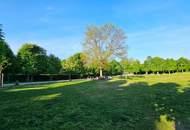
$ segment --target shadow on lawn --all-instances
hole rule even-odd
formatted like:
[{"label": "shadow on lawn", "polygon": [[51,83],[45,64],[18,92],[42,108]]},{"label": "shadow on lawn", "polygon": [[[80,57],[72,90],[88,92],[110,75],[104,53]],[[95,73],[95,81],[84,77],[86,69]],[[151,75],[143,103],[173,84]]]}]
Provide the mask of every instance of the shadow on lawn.
[{"label": "shadow on lawn", "polygon": [[[0,101],[1,105],[0,110],[0,119],[2,124],[0,129],[14,129],[15,127],[19,129],[36,127],[41,130],[49,130],[53,127],[57,129],[85,129],[89,130],[94,129],[111,129],[118,130],[122,129],[133,130],[190,130],[190,89],[185,89],[182,93],[179,89],[180,85],[175,83],[159,83],[150,85],[146,82],[137,82],[124,87],[120,87],[127,82],[125,80],[118,80],[113,82],[101,81],[94,81],[82,82],[61,86],[63,84],[59,84],[53,88],[53,84],[48,86],[44,85],[39,85],[39,89],[33,86],[21,88],[13,88],[6,90],[6,89],[0,92]],[[21,91],[7,91],[15,89]]]},{"label": "shadow on lawn", "polygon": [[146,94],[144,94],[136,95],[137,101],[145,103],[143,100],[147,100],[147,104],[143,104],[149,108],[150,110],[149,112],[153,114],[153,115],[146,118],[153,118],[148,120],[151,121],[149,122],[153,121],[152,124],[156,123],[155,124],[155,128],[152,129],[165,130],[190,130],[190,89],[188,88],[183,91],[180,91],[179,86],[180,88],[180,85],[175,83],[159,83],[151,85],[150,85],[146,82],[139,82],[131,84],[124,89],[127,91],[136,91],[138,94],[138,90]]}]

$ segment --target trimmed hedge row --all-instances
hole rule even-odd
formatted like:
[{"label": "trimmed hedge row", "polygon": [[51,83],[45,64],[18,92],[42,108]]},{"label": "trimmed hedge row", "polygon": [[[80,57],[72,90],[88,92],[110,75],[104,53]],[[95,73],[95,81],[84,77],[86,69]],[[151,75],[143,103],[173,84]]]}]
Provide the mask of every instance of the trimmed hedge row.
[{"label": "trimmed hedge row", "polygon": [[6,83],[21,82],[29,82],[44,81],[50,81],[59,80],[63,80],[76,79],[85,78],[89,77],[86,75],[74,74],[68,75],[70,74],[47,74],[33,75],[17,74],[16,75],[10,74],[5,74],[4,77],[4,82]]}]

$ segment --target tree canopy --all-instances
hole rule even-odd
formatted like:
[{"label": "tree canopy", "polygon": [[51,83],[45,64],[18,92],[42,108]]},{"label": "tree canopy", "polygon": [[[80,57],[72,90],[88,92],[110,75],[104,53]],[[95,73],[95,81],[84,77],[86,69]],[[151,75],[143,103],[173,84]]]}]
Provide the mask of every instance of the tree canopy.
[{"label": "tree canopy", "polygon": [[1,26],[0,27],[0,72],[3,73],[1,72],[11,73],[15,72],[16,68],[17,67],[18,67],[17,61],[16,60],[16,56],[15,58],[14,54],[7,43],[6,42],[4,38],[4,37]]},{"label": "tree canopy", "polygon": [[47,73],[50,74],[59,74],[62,68],[61,61],[59,58],[52,54],[51,53],[48,57],[47,55]]},{"label": "tree canopy", "polygon": [[84,54],[80,53],[77,53],[67,59],[62,61],[62,64],[64,72],[68,73],[77,74],[85,74],[85,69],[84,62],[83,57],[84,59]]},{"label": "tree canopy", "polygon": [[178,71],[185,72],[183,71],[188,71],[190,68],[190,61],[187,59],[183,57],[182,57],[178,59],[177,62],[177,67]]},{"label": "tree canopy", "polygon": [[114,60],[110,61],[112,62],[109,62],[107,67],[106,70],[109,76],[110,75],[121,75],[123,73],[123,69],[121,65],[118,61]]},{"label": "tree canopy", "polygon": [[19,50],[17,55],[18,57],[19,62],[20,62],[22,73],[27,74],[42,74],[46,72],[47,68],[47,59],[46,50],[39,46],[35,44],[31,44],[25,43],[27,44],[23,44],[23,45]]},{"label": "tree canopy", "polygon": [[121,61],[121,63],[125,71],[125,72],[130,73],[136,73],[140,72],[141,66],[140,61],[135,59],[131,59],[133,58],[129,59],[126,59]]},{"label": "tree canopy", "polygon": [[16,59],[16,58],[13,53],[9,46],[6,42],[4,38],[3,32],[0,24],[0,86],[2,86],[2,74],[5,73],[14,73],[17,69],[18,65]]},{"label": "tree canopy", "polygon": [[86,61],[87,64],[97,64],[97,65],[99,68],[101,77],[103,76],[102,71],[105,67],[109,59],[113,57],[117,57],[121,58],[125,57],[127,52],[126,47],[125,40],[126,42],[126,36],[123,30],[112,24],[106,24],[102,26],[89,26],[86,31],[85,38],[85,40],[83,44],[84,52],[86,55],[87,56]]}]

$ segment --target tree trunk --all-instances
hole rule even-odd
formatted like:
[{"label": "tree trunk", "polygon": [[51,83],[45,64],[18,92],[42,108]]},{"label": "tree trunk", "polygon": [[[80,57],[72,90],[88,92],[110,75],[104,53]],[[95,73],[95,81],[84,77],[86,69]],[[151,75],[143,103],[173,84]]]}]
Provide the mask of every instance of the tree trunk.
[{"label": "tree trunk", "polygon": [[51,77],[50,75],[49,80],[52,81],[53,79],[52,75]]},{"label": "tree trunk", "polygon": [[148,75],[148,72],[146,70],[146,75]]},{"label": "tree trunk", "polygon": [[10,77],[8,73],[7,77],[7,81],[9,84],[10,80]]},{"label": "tree trunk", "polygon": [[71,74],[69,74],[69,81],[72,81],[71,76]]},{"label": "tree trunk", "polygon": [[2,78],[1,83],[2,81],[2,88],[4,84],[4,74],[2,72]]},{"label": "tree trunk", "polygon": [[30,75],[27,75],[27,82],[31,81],[30,80]]},{"label": "tree trunk", "polygon": [[4,74],[2,73],[0,73],[0,87],[4,87],[3,86]]},{"label": "tree trunk", "polygon": [[169,69],[169,74],[171,74],[171,73]]},{"label": "tree trunk", "polygon": [[31,77],[30,81],[33,82],[33,75],[31,75]]},{"label": "tree trunk", "polygon": [[103,74],[101,66],[100,69],[100,77],[103,77]]},{"label": "tree trunk", "polygon": [[159,75],[159,72],[157,70],[157,75]]},{"label": "tree trunk", "polygon": [[0,87],[2,87],[2,73],[0,73]]}]

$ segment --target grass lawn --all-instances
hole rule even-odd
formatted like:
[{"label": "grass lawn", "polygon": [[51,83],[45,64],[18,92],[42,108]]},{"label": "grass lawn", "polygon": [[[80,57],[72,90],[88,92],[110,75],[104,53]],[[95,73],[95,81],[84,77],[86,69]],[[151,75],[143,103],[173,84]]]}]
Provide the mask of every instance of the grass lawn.
[{"label": "grass lawn", "polygon": [[190,75],[188,72],[183,74],[165,75],[155,75],[135,77],[130,77],[126,80],[117,78],[109,81],[89,81],[83,80],[45,85],[27,86],[4,88],[0,89],[0,130],[77,130],[190,130]]}]

